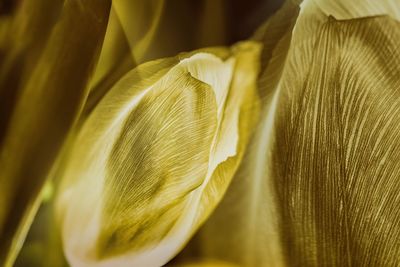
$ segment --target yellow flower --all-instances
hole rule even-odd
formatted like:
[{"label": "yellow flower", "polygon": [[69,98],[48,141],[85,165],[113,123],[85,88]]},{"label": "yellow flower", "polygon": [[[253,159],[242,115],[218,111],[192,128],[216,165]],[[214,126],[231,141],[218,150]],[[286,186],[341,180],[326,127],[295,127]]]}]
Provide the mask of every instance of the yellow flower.
[{"label": "yellow flower", "polygon": [[[138,266],[142,267],[173,266],[400,266],[400,196],[400,153],[400,67],[400,7],[399,0],[287,0],[280,9],[257,30],[251,41],[233,43],[249,34],[259,22],[267,17],[273,1],[79,0],[7,0],[0,3],[0,265],[12,266],[20,249],[24,245],[15,266]],[[215,45],[224,45],[186,53],[177,53]],[[25,243],[25,236],[34,221]]]},{"label": "yellow flower", "polygon": [[179,252],[193,234],[209,215],[221,198],[238,166],[258,115],[256,83],[260,46],[252,41],[236,45],[231,49],[210,49],[149,62],[139,66],[123,77],[102,99],[84,123],[74,142],[69,161],[63,172],[64,181],[58,203],[65,252],[70,263],[75,266],[159,266],[166,263]]}]

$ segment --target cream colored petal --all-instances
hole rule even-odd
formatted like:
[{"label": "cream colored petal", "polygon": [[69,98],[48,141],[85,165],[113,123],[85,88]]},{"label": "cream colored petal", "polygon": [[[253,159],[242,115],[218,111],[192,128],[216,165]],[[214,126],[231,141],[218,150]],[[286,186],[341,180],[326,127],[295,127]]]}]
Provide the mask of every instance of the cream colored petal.
[{"label": "cream colored petal", "polygon": [[[226,158],[210,173],[209,183],[205,185],[203,195],[201,196],[200,207],[203,212],[198,214],[200,224],[207,218],[204,214],[209,214],[213,211],[214,203],[219,202],[228,186],[240,163],[248,143],[258,121],[259,109],[259,98],[256,83],[260,65],[259,60],[260,47],[257,43],[247,42],[236,45],[234,49],[236,57],[235,69],[230,91],[224,112],[224,117],[217,141],[219,150],[224,153],[233,148],[235,152],[231,154],[225,154]],[[210,218],[195,236],[193,240],[186,246],[184,250],[170,266],[174,266],[186,260],[193,260],[214,258],[226,261],[228,263],[241,265],[245,262],[235,262],[231,260],[236,257],[246,257],[251,254],[246,247],[249,231],[242,231],[246,226],[243,220],[235,217],[233,221],[229,219],[237,210],[237,201],[244,197],[236,194],[234,198],[230,198],[229,203],[223,200]],[[231,196],[232,189],[243,187],[231,187],[227,190],[227,197]],[[241,176],[239,181],[247,181],[246,176]],[[241,206],[246,212],[251,208],[247,206]],[[221,257],[226,254],[231,257]]]},{"label": "cream colored petal", "polygon": [[[140,254],[141,250],[154,246],[164,238],[179,219],[181,210],[185,207],[185,201],[192,190],[201,184],[207,168],[209,145],[216,125],[215,107],[212,91],[203,84],[191,78],[189,74],[181,73],[169,81],[162,81],[152,90],[148,92],[132,111],[118,123],[107,131],[105,135],[97,139],[86,162],[80,157],[78,166],[71,166],[72,173],[67,172],[66,175],[71,176],[79,175],[82,179],[70,189],[72,196],[62,201],[68,201],[68,211],[64,216],[64,242],[67,255],[73,265],[87,264],[92,266],[96,260],[111,266],[128,266],[135,261],[117,257],[136,253]],[[83,204],[79,205],[70,202],[74,198]],[[91,165],[87,171],[85,168],[86,164]],[[101,150],[104,156],[97,155]]]},{"label": "cream colored petal", "polygon": [[[225,62],[223,62],[222,59],[215,57],[210,65],[209,56],[205,53],[198,53],[193,56],[189,59],[183,59],[181,63],[181,67],[187,69],[191,74],[195,78],[205,82],[211,86],[214,91],[217,103],[218,109],[218,117],[221,118],[226,98],[229,91],[229,87],[231,80],[233,68],[234,60],[232,57]],[[220,64],[223,64],[226,71],[218,71],[219,68],[221,68]],[[193,59],[197,59],[194,62]]]},{"label": "cream colored petal", "polygon": [[[198,215],[205,212],[198,207],[208,176],[210,158],[213,154],[213,142],[221,143],[217,133],[220,120],[226,136],[231,135],[227,129],[235,128],[238,113],[236,105],[240,105],[239,86],[235,85],[233,100],[226,100],[229,91],[234,64],[234,59],[222,60],[212,54],[202,52],[187,56],[182,55],[179,63],[173,58],[146,63],[128,74],[106,94],[93,111],[79,134],[69,162],[65,169],[64,184],[59,200],[60,219],[63,226],[63,238],[67,257],[73,266],[160,266],[173,257],[189,239],[199,225]],[[232,123],[229,115],[219,115],[218,111],[225,101],[232,111]],[[214,187],[214,194],[222,195],[225,189]],[[228,155],[221,158],[222,161],[236,150],[228,149]],[[233,129],[233,141],[236,135],[237,130]],[[250,79],[254,84],[256,73]],[[223,184],[225,188],[229,182],[228,178]],[[215,206],[219,196],[210,206]],[[220,54],[222,50],[218,48],[215,53]],[[254,85],[248,91],[254,93]],[[235,140],[230,146],[237,147]],[[258,53],[252,52],[252,59]]]},{"label": "cream colored petal", "polygon": [[204,189],[199,205],[201,212],[197,213],[201,224],[215,208],[215,204],[219,202],[226,190],[241,161],[245,149],[248,143],[249,139],[258,120],[259,110],[259,98],[256,83],[259,71],[259,59],[261,47],[260,44],[253,42],[246,42],[236,45],[233,49],[236,61],[233,78],[228,97],[223,113],[223,118],[218,130],[218,134],[215,139],[213,153],[210,157],[211,162],[208,171],[209,180],[203,185]]}]

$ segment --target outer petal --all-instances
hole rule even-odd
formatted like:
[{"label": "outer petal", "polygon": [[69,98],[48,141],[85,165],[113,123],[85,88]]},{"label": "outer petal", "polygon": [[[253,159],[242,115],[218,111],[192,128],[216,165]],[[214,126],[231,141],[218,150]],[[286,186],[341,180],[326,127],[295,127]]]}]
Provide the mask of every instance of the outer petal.
[{"label": "outer petal", "polygon": [[198,190],[206,179],[213,140],[216,134],[218,122],[220,118],[218,104],[224,105],[232,73],[233,60],[223,61],[215,56],[205,53],[200,53],[188,57],[180,56],[181,62],[176,65],[176,59],[169,59],[148,63],[135,69],[119,82],[105,97],[93,111],[78,137],[71,156],[72,160],[66,167],[64,178],[65,184],[59,202],[60,211],[63,227],[63,238],[68,259],[73,265],[124,266],[158,266],[163,264],[176,254],[197,227],[196,216],[198,210],[195,204],[202,191]]},{"label": "outer petal", "polygon": [[257,91],[256,82],[259,71],[259,58],[261,47],[258,43],[248,42],[236,45],[233,50],[235,55],[236,61],[233,78],[230,89],[228,98],[224,110],[222,122],[219,126],[218,134],[215,139],[210,165],[208,172],[209,180],[202,186],[204,187],[200,202],[199,223],[202,223],[214,209],[216,204],[220,201],[230,183],[233,176],[236,172],[244,152],[254,128],[258,120],[259,110],[259,97]]},{"label": "outer petal", "polygon": [[[297,75],[296,69],[288,67],[281,83],[280,96],[277,105],[270,161],[266,164],[272,171],[270,176],[276,191],[276,202],[281,212],[281,222],[284,227],[283,243],[288,263],[312,266],[353,265],[397,266],[400,253],[397,244],[400,233],[400,216],[395,207],[399,206],[397,152],[400,142],[396,131],[399,106],[396,95],[399,82],[399,54],[397,43],[400,37],[398,22],[385,17],[340,22],[331,20],[321,27],[308,73],[304,78]],[[301,82],[302,87],[293,87],[293,78]]]}]

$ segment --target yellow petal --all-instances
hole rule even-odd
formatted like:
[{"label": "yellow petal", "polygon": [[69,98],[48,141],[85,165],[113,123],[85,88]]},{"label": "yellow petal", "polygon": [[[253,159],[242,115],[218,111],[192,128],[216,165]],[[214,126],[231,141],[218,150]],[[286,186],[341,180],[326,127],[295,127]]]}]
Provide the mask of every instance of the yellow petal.
[{"label": "yellow petal", "polygon": [[257,104],[256,79],[258,72],[258,58],[260,47],[254,43],[243,43],[232,49],[231,57],[225,58],[230,54],[228,49],[210,49],[144,64],[129,73],[109,91],[92,112],[78,136],[69,162],[65,168],[63,188],[58,202],[60,217],[62,223],[64,248],[69,262],[74,266],[160,266],[176,255],[214,208],[224,193],[240,161],[254,122],[257,118]]},{"label": "yellow petal", "polygon": [[[306,77],[297,76],[296,69],[289,67],[282,81],[275,126],[276,140],[272,147],[273,156],[268,166],[274,162],[272,181],[274,181],[277,194],[277,203],[280,208],[281,223],[287,227],[282,237],[284,250],[294,256],[286,258],[289,265],[296,264],[313,266],[328,265],[366,265],[367,262],[383,266],[397,265],[400,251],[393,245],[399,237],[400,229],[396,225],[400,217],[394,210],[400,203],[396,200],[400,184],[396,182],[398,176],[394,151],[398,145],[396,125],[398,104],[396,95],[399,73],[399,69],[383,66],[398,66],[398,42],[400,35],[397,22],[385,17],[340,22],[331,20],[324,24],[318,32],[318,38]],[[290,80],[298,80],[302,86],[294,87]]]},{"label": "yellow petal", "polygon": [[[59,199],[60,218],[62,222],[64,246],[67,257],[72,265],[125,266],[137,265],[156,266],[164,264],[176,254],[200,224],[198,217],[205,212],[198,208],[200,200],[213,172],[213,168],[228,157],[236,153],[236,141],[230,144],[227,155],[218,156],[216,164],[209,158],[214,157],[215,149],[221,142],[217,133],[220,128],[225,136],[228,129],[237,127],[235,120],[239,117],[236,105],[245,100],[241,98],[243,91],[253,95],[256,72],[251,75],[252,86],[248,90],[240,91],[249,86],[247,81],[242,89],[234,80],[235,89],[230,91],[230,86],[235,63],[234,56],[225,61],[206,51],[143,64],[129,73],[109,91],[92,112],[78,136],[64,175],[65,184]],[[227,49],[215,49],[215,55],[227,55]],[[221,197],[225,189],[214,188]],[[226,177],[225,188],[230,181]],[[232,113],[225,111],[226,105]],[[214,200],[211,206],[217,205]]]},{"label": "yellow petal", "polygon": [[234,52],[236,61],[233,78],[227,101],[224,109],[223,120],[219,126],[218,133],[215,139],[213,153],[211,156],[211,164],[208,171],[209,182],[203,185],[204,189],[199,205],[201,212],[198,213],[199,223],[203,222],[215,208],[215,204],[219,202],[226,190],[242,159],[243,154],[255,126],[258,121],[259,105],[259,100],[256,83],[259,71],[259,60],[260,46],[256,43],[249,42],[237,44],[234,48]]}]

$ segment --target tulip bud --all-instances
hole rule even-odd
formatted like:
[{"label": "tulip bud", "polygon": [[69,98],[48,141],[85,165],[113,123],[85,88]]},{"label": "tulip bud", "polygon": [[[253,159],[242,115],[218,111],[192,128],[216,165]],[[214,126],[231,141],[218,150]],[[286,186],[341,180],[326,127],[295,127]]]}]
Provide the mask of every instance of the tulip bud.
[{"label": "tulip bud", "polygon": [[70,263],[74,266],[159,266],[168,262],[186,243],[219,202],[238,166],[258,114],[258,100],[256,85],[260,47],[256,42],[240,43],[231,49],[224,48],[210,49],[145,63],[128,73],[109,91],[92,112],[78,134],[68,162],[63,173],[63,183],[58,201],[58,208],[65,252]]}]

